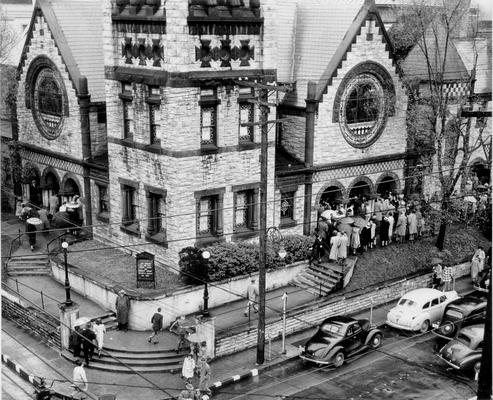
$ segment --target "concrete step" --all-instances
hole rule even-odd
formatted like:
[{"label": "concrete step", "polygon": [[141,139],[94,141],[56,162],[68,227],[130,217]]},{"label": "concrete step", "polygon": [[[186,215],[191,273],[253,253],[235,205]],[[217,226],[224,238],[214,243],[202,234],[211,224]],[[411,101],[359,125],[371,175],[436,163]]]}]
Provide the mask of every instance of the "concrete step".
[{"label": "concrete step", "polygon": [[319,281],[323,283],[331,283],[335,284],[340,281],[340,277],[335,277],[331,275],[319,272],[318,270],[307,269],[304,273],[305,277],[306,276],[312,277],[310,279],[314,278],[313,279],[318,282]]},{"label": "concrete step", "polygon": [[306,282],[316,288],[321,288],[330,291],[336,284],[336,282],[332,282],[327,280],[322,280],[315,276],[308,274],[302,274],[301,276],[305,281]]},{"label": "concrete step", "polygon": [[115,312],[111,311],[109,311],[105,314],[101,315],[91,318],[91,322],[95,322],[96,320],[101,319],[101,321],[105,326],[107,331],[110,330],[114,330],[117,328],[118,324],[116,320],[116,316]]},{"label": "concrete step", "polygon": [[333,266],[330,264],[319,264],[315,263],[310,266],[308,268],[321,273],[332,276],[336,278],[340,278],[343,274],[342,270],[343,269],[338,266]]},{"label": "concrete step", "polygon": [[323,290],[322,289],[322,294],[319,289],[314,288],[314,286],[313,285],[309,285],[302,281],[297,279],[296,277],[293,281],[296,285],[304,290],[317,296],[324,295],[325,295],[325,291]]},{"label": "concrete step", "polygon": [[11,271],[7,270],[7,275],[11,277],[20,276],[43,276],[50,275],[50,271],[48,270],[44,271],[40,270],[18,271]]},{"label": "concrete step", "polygon": [[321,291],[323,295],[327,294],[331,291],[333,286],[329,287],[323,284],[321,286],[319,283],[312,280],[308,278],[301,274],[297,276],[297,280],[312,289],[315,293],[319,294]]}]

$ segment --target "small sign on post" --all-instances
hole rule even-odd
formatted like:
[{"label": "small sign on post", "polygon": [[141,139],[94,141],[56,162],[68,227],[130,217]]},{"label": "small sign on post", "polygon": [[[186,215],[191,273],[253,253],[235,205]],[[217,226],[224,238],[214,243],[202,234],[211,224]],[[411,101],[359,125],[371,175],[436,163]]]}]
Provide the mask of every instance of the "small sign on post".
[{"label": "small sign on post", "polygon": [[154,255],[146,252],[143,252],[136,255],[136,265],[137,287],[140,288],[151,288],[155,289],[155,274]]}]

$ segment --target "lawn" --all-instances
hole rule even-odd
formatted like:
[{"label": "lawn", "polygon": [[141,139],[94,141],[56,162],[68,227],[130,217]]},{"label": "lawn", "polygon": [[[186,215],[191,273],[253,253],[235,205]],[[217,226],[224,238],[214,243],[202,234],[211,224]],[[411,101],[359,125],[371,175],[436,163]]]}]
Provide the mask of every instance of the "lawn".
[{"label": "lawn", "polygon": [[430,270],[430,262],[433,257],[440,257],[447,264],[453,265],[470,260],[477,246],[481,244],[486,251],[491,246],[491,242],[486,239],[477,229],[461,225],[451,225],[447,227],[445,247],[441,254],[435,246],[436,237],[427,237],[411,243],[397,244],[393,243],[385,248],[378,247],[358,256],[358,260],[350,282],[344,291],[351,291],[389,280],[403,277],[426,269]]}]

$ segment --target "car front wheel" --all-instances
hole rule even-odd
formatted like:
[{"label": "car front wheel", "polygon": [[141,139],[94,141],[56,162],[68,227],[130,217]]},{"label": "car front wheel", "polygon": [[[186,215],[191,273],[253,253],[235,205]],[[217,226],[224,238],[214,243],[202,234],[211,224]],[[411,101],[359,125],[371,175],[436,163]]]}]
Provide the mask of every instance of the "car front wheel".
[{"label": "car front wheel", "polygon": [[340,352],[337,352],[333,359],[334,361],[334,365],[336,368],[340,367],[344,364],[345,356],[343,352],[342,351],[338,351]]},{"label": "car front wheel", "polygon": [[426,321],[423,321],[419,328],[419,332],[421,333],[425,333],[429,330],[430,326],[430,324],[429,320],[424,320]]},{"label": "car front wheel", "polygon": [[375,349],[381,346],[382,342],[382,334],[378,333],[377,333],[371,338],[370,343],[370,347]]}]

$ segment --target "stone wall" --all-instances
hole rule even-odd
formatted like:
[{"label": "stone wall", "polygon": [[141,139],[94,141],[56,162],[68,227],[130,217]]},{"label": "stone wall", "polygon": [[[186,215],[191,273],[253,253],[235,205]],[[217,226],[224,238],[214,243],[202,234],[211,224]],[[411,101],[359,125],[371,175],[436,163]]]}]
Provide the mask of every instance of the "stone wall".
[{"label": "stone wall", "polygon": [[57,348],[61,349],[61,343],[59,325],[59,321],[54,317],[37,308],[32,306],[27,302],[7,292],[2,289],[2,317],[15,322],[19,327],[28,331],[39,337],[48,344]]},{"label": "stone wall", "polygon": [[[327,301],[316,303],[294,311],[287,314],[286,323],[286,335],[315,327],[326,318],[336,315],[351,315],[369,309],[371,304],[375,307],[397,299],[407,292],[418,288],[427,287],[431,280],[431,274],[424,274],[390,283],[383,286],[368,287],[351,293],[346,293],[340,296],[330,297]],[[252,328],[237,334],[216,338],[216,357],[228,355],[255,346],[257,342],[257,328]],[[272,339],[282,336],[283,323],[281,315],[280,316],[266,323],[265,336]],[[457,278],[470,274],[470,262],[454,266],[454,277]]]}]

